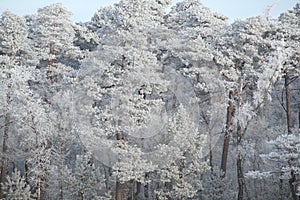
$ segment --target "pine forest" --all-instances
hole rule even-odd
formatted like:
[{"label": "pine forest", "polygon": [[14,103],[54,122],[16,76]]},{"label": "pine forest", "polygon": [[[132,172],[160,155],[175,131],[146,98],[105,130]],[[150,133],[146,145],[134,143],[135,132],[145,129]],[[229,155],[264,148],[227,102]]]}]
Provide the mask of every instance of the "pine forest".
[{"label": "pine forest", "polygon": [[38,9],[36,13],[20,16],[9,11],[1,13],[0,26],[0,199],[17,200],[91,200],[95,199],[142,200],[300,200],[300,2],[276,18],[270,16],[268,11],[261,15],[229,23],[227,17],[210,9],[197,0],[185,0],[174,5],[171,0],[122,0],[118,3],[97,9],[89,22],[73,22],[71,12],[59,2]]}]

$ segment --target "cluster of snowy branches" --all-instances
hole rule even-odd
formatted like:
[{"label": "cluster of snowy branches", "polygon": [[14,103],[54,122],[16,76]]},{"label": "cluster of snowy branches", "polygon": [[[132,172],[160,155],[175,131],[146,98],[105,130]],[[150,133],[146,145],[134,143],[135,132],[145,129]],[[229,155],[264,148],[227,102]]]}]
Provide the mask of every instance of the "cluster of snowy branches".
[{"label": "cluster of snowy branches", "polygon": [[98,9],[89,22],[74,24],[70,18],[72,14],[62,4],[54,4],[38,9],[37,13],[21,17],[8,11],[2,13],[0,20],[0,127],[1,137],[0,199],[7,199],[170,199],[276,199],[298,199],[300,191],[300,104],[299,100],[300,44],[300,3],[296,4],[293,9],[284,13],[276,20],[265,16],[258,16],[228,24],[226,16],[212,11],[197,0],[185,0],[175,5],[167,12],[172,0],[122,0],[116,4]]}]

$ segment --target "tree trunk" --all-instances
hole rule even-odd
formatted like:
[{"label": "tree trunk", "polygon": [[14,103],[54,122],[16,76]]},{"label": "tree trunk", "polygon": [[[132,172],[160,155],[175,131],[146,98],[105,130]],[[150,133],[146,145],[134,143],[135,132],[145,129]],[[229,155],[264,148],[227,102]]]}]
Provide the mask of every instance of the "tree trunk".
[{"label": "tree trunk", "polygon": [[[150,194],[150,183],[148,182],[149,183],[146,182],[144,186],[144,195],[146,199],[148,198],[149,199],[151,195]],[[149,178],[149,173],[146,173],[145,176],[145,180],[148,180]]]},{"label": "tree trunk", "polygon": [[142,190],[141,191],[142,187],[142,183],[140,182],[135,183],[137,184],[136,187],[136,194],[139,195],[140,194]]},{"label": "tree trunk", "polygon": [[213,173],[213,169],[214,171],[213,166],[213,157],[212,142],[212,132],[213,131],[209,130],[209,164],[211,172]]},{"label": "tree trunk", "polygon": [[300,131],[300,108],[298,108],[298,128]]},{"label": "tree trunk", "polygon": [[[125,199],[127,198],[123,198],[123,196],[124,184],[119,181],[117,177],[116,186],[116,200],[120,200]],[[122,140],[124,139],[122,134],[121,132],[117,132],[117,140]],[[120,127],[122,123],[122,122],[119,118],[118,122],[118,126]]]},{"label": "tree trunk", "polygon": [[120,182],[118,180],[116,183],[116,200],[122,200],[123,192],[123,186],[125,185]]},{"label": "tree trunk", "polygon": [[294,170],[291,170],[291,178],[289,179],[289,183],[292,196],[292,199],[295,200],[299,200],[299,199],[296,192],[296,176]]},{"label": "tree trunk", "polygon": [[[60,146],[60,150],[59,148],[60,154],[60,167],[59,171],[60,177],[59,181],[60,195],[60,199],[63,200],[64,198],[64,174],[63,174],[65,157],[64,146],[65,148],[65,131],[61,126],[59,123],[59,127],[60,135],[59,133]],[[62,119],[63,117],[60,112],[60,118]]]},{"label": "tree trunk", "polygon": [[224,178],[226,174],[227,162],[228,152],[229,150],[230,134],[231,133],[230,128],[232,119],[233,103],[232,104],[233,97],[233,93],[231,90],[229,93],[229,99],[228,103],[227,112],[226,127],[224,140],[223,147],[222,156],[221,165],[221,169],[223,172],[223,173],[222,177]]},{"label": "tree trunk", "polygon": [[241,154],[241,149],[242,132],[241,127],[238,123],[237,134],[237,169],[238,187],[238,200],[243,200],[244,192],[243,194],[245,182],[243,172],[243,166]]},{"label": "tree trunk", "polygon": [[289,73],[287,68],[285,71],[285,82],[286,98],[286,112],[287,122],[287,126],[288,134],[292,134],[292,124],[291,107],[291,96],[289,84]]},{"label": "tree trunk", "polygon": [[[238,200],[243,200],[244,194],[245,183],[243,171],[243,162],[241,153],[242,143],[243,136],[242,129],[239,119],[238,118],[237,127],[237,161],[236,159],[237,169],[238,187]],[[243,94],[243,80],[241,80],[240,88],[239,91],[239,95],[238,104],[237,106],[238,112],[241,112],[242,105],[243,99],[242,92]]]},{"label": "tree trunk", "polygon": [[63,188],[64,178],[62,172],[64,166],[62,165],[61,167],[63,168],[59,169],[60,173],[59,188],[60,195],[58,196],[60,196],[60,200],[64,200],[64,192]]},{"label": "tree trunk", "polygon": [[244,188],[244,181],[243,172],[242,165],[242,161],[240,153],[239,152],[237,159],[237,169],[238,185],[238,200],[243,200],[244,192],[243,194]]},{"label": "tree trunk", "polygon": [[29,171],[28,167],[28,163],[27,158],[24,163],[24,178],[27,185],[28,183],[28,169]]},{"label": "tree trunk", "polygon": [[[289,84],[289,74],[288,69],[285,69],[285,81],[286,99],[286,108],[287,126],[288,134],[292,134],[292,124],[291,107],[291,96]],[[293,200],[298,200],[298,198],[296,192],[296,185],[295,187],[296,179],[295,174],[293,168],[291,171],[291,177],[289,180],[289,184]],[[289,160],[289,165],[291,168],[291,164]]]},{"label": "tree trunk", "polygon": [[41,200],[41,177],[40,172],[38,172],[37,183],[37,200]]},{"label": "tree trunk", "polygon": [[[279,200],[284,200],[283,195],[283,181],[280,177],[279,183]],[[280,176],[283,174],[281,172],[281,175]]]}]

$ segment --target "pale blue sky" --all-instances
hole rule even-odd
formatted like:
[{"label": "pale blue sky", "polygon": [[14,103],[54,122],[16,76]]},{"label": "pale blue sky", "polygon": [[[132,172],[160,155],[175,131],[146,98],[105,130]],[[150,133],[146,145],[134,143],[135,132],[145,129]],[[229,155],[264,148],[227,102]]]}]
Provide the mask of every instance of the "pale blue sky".
[{"label": "pale blue sky", "polygon": [[[84,22],[90,20],[93,15],[100,6],[104,6],[119,2],[119,0],[87,0],[83,1],[79,0],[0,0],[0,13],[6,10],[9,10],[16,14],[21,16],[27,14],[35,13],[37,9],[49,4],[54,3],[60,2],[64,4],[69,10],[74,13],[73,20],[77,22],[82,21]],[[280,13],[293,8],[294,6],[300,0],[234,0],[202,0],[202,3],[206,6],[210,8],[214,11],[220,12],[229,17],[230,23],[236,19],[241,19],[262,14],[266,10],[267,6],[271,5],[275,5],[271,13],[272,16],[278,16]],[[182,0],[173,0],[174,3],[181,1]]]}]

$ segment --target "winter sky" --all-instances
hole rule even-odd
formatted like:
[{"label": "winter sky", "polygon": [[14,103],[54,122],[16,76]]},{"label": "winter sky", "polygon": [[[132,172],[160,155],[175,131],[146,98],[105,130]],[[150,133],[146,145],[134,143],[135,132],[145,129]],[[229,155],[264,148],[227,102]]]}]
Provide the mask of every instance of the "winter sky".
[{"label": "winter sky", "polygon": [[[82,22],[89,21],[93,15],[100,6],[105,6],[119,2],[119,0],[83,0],[85,1],[77,0],[21,0],[0,0],[0,13],[6,10],[9,10],[16,14],[20,16],[35,13],[37,9],[50,4],[59,2],[66,6],[69,10],[73,12],[73,20],[77,22],[82,21]],[[271,12],[271,15],[277,17],[281,13],[289,9],[292,9],[299,0],[202,0],[202,3],[213,10],[221,13],[229,17],[230,23],[236,19],[243,19],[249,17],[258,15],[263,14],[266,9],[270,6],[274,6]],[[174,3],[181,1],[182,0],[173,0]]]}]

